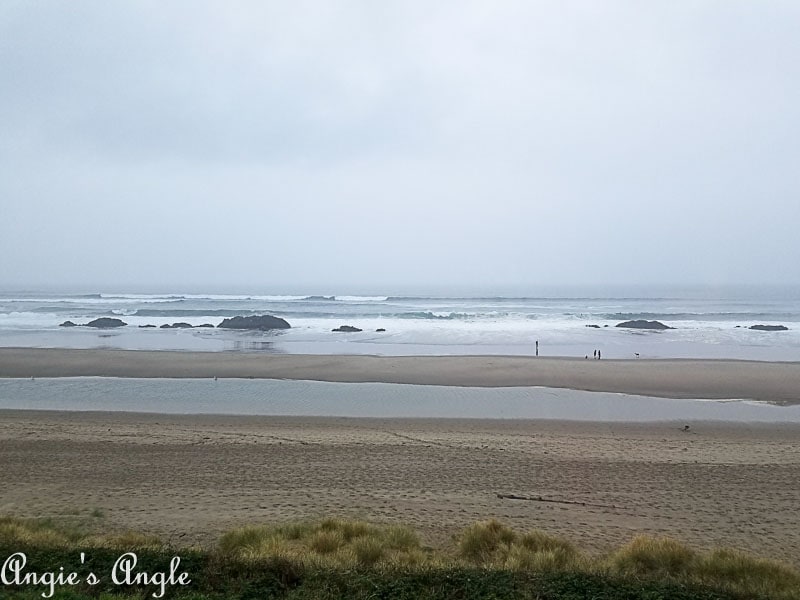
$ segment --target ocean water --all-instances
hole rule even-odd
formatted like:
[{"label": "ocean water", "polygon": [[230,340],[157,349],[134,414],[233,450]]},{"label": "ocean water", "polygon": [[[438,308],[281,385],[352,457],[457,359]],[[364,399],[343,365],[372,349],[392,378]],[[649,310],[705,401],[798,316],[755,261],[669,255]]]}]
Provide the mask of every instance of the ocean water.
[{"label": "ocean water", "polygon": [[92,377],[71,378],[0,379],[0,409],[145,412],[164,414],[205,414],[406,418],[546,419],[611,422],[705,421],[800,423],[800,405],[784,407],[745,401],[674,400],[622,394],[533,387],[511,388],[478,388],[372,383],[339,383],[304,381],[230,379],[128,379]]},{"label": "ocean water", "polygon": [[[140,349],[335,354],[407,355],[501,354],[534,355],[536,340],[542,356],[591,356],[596,348],[608,359],[661,358],[723,358],[800,361],[800,287],[770,287],[684,288],[574,288],[526,290],[505,295],[488,292],[457,294],[287,294],[107,293],[0,292],[0,346]],[[291,330],[271,332],[240,332],[215,329],[161,330],[157,326],[177,322],[218,325],[226,316],[268,314],[285,318],[292,326]],[[129,326],[112,330],[58,327],[65,320],[82,323],[101,316],[122,318]],[[624,330],[614,326],[631,319],[659,320],[675,329],[663,331]],[[747,329],[754,324],[786,325],[789,331],[764,332]],[[364,329],[359,333],[333,333],[332,328],[348,324]],[[139,329],[139,325],[154,324],[156,329]]]}]

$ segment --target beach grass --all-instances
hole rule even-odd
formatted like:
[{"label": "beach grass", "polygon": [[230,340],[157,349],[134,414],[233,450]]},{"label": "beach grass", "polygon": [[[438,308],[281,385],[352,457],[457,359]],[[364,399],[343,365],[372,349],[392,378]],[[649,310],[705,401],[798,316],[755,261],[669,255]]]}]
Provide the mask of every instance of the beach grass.
[{"label": "beach grass", "polygon": [[471,525],[460,536],[458,542],[458,556],[470,563],[479,566],[503,569],[543,572],[566,571],[580,569],[586,570],[589,563],[588,557],[580,553],[574,545],[565,539],[536,530],[521,535],[496,520],[489,520]]},{"label": "beach grass", "polygon": [[222,554],[244,560],[255,561],[278,556],[307,565],[330,567],[361,567],[378,565],[421,565],[434,556],[422,550],[419,537],[413,529],[402,526],[378,526],[361,521],[329,518],[318,522],[293,523],[286,525],[269,525],[244,527],[226,533],[219,542],[219,550]]},{"label": "beach grass", "polygon": [[[173,556],[181,556],[181,568],[191,575],[191,584],[167,588],[165,597],[197,600],[267,598],[305,599],[316,598],[405,598],[440,599],[473,598],[574,599],[583,598],[616,599],[740,600],[749,599],[800,600],[800,572],[782,562],[755,557],[734,549],[697,550],[670,538],[640,536],[607,554],[588,554],[567,540],[541,531],[518,532],[495,520],[474,523],[453,539],[451,547],[435,549],[424,546],[419,535],[410,527],[331,518],[322,520],[240,527],[225,534],[213,548],[176,548],[147,533],[98,531],[90,525],[8,517],[0,519],[0,561],[16,552],[25,552],[29,571],[75,570],[84,581],[89,572],[109,573],[122,552],[137,552],[140,569],[149,572],[166,571]],[[105,576],[98,585],[57,586],[54,598],[77,600],[87,598],[153,598],[153,585],[115,585]],[[0,586],[0,597],[21,600],[41,598],[44,588],[34,585]],[[88,557],[84,564],[77,559],[81,552]]]}]

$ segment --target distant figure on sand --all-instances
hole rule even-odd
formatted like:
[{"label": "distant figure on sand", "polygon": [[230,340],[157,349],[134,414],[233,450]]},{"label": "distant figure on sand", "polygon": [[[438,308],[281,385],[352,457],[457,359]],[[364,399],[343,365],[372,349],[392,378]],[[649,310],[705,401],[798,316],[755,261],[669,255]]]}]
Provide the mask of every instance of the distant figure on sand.
[{"label": "distant figure on sand", "polygon": [[535,356],[537,356],[538,358],[539,352],[539,344],[538,340],[536,340],[535,345]]},{"label": "distant figure on sand", "polygon": [[601,358],[601,352],[598,348],[597,353],[597,359],[600,360]]},{"label": "distant figure on sand", "polygon": [[593,358],[596,359],[597,357],[597,350],[595,349],[593,353]]}]

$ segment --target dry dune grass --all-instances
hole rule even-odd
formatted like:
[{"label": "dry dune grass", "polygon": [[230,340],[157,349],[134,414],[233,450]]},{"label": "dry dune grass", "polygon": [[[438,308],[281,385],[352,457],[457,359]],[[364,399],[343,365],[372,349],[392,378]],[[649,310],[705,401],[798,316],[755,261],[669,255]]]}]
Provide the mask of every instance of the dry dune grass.
[{"label": "dry dune grass", "polygon": [[77,541],[80,536],[46,519],[39,520],[21,519],[13,517],[0,517],[0,540],[12,546],[18,544],[22,545],[48,547],[68,545]]},{"label": "dry dune grass", "polygon": [[663,537],[638,536],[615,552],[609,557],[608,562],[613,569],[623,574],[640,575],[656,577],[682,577],[691,573],[698,561],[699,553],[674,539]]},{"label": "dry dune grass", "polygon": [[243,527],[224,534],[218,547],[222,553],[249,560],[257,560],[278,557],[300,561],[305,564],[321,566],[412,566],[432,563],[434,554],[421,548],[419,537],[412,529],[402,526],[380,526],[358,521],[331,518],[316,522],[304,522],[285,525],[272,525]]},{"label": "dry dune grass", "polygon": [[748,596],[757,596],[786,600],[800,599],[800,573],[788,565],[777,561],[754,557],[740,551],[722,548],[704,554],[672,538],[640,536],[609,554],[594,555],[583,552],[568,540],[536,530],[521,534],[494,519],[469,525],[455,540],[455,547],[438,552],[423,548],[416,533],[408,527],[374,525],[359,521],[327,519],[317,523],[310,522],[240,528],[225,535],[220,542],[220,552],[251,560],[266,560],[278,557],[301,562],[306,565],[344,567],[406,567],[425,568],[471,566],[488,569],[550,573],[555,572],[578,572],[705,585]]},{"label": "dry dune grass", "polygon": [[489,520],[471,525],[461,535],[458,540],[458,556],[469,563],[477,565],[501,569],[540,571],[551,571],[572,570],[588,565],[587,557],[578,551],[576,547],[567,540],[536,530],[520,535],[496,520]]},{"label": "dry dune grass", "polygon": [[[535,573],[569,573],[592,574],[638,580],[665,581],[704,586],[733,593],[739,596],[780,600],[800,600],[800,572],[785,563],[752,556],[737,550],[722,548],[703,553],[671,538],[640,536],[612,552],[604,555],[584,553],[567,540],[539,531],[520,533],[495,520],[473,523],[455,538],[453,547],[439,551],[423,547],[416,532],[409,527],[371,524],[363,521],[330,518],[319,521],[242,527],[228,532],[220,540],[216,550],[220,556],[251,562],[279,560],[287,565],[326,569],[427,569],[479,568],[491,571],[521,571]],[[88,534],[75,525],[61,525],[48,520],[28,520],[0,517],[0,547],[108,548],[128,551],[140,549],[161,550],[169,548],[154,536],[135,532]]]},{"label": "dry dune grass", "polygon": [[51,519],[23,519],[15,517],[0,517],[0,542],[12,547],[16,545],[48,548],[55,547],[104,548],[124,550],[159,549],[167,547],[158,536],[132,531],[98,533],[91,531],[96,527],[84,521],[68,522],[69,521],[56,522]]},{"label": "dry dune grass", "polygon": [[702,584],[748,596],[759,596],[777,599],[789,599],[800,598],[800,572],[788,565],[778,561],[755,557],[738,550],[719,548],[707,553],[699,552],[674,539],[662,537],[639,536],[609,556],[605,561],[605,566],[615,573],[655,579],[667,579]]}]

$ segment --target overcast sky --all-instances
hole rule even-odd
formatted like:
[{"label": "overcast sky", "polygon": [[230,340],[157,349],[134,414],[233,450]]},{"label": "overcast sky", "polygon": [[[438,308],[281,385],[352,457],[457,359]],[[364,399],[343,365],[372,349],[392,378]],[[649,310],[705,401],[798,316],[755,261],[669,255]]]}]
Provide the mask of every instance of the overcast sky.
[{"label": "overcast sky", "polygon": [[143,2],[4,0],[0,5],[0,287],[182,288],[282,290],[305,288],[334,290],[459,284],[484,287],[626,283],[800,283],[800,2],[787,1],[537,2],[527,1]]}]

